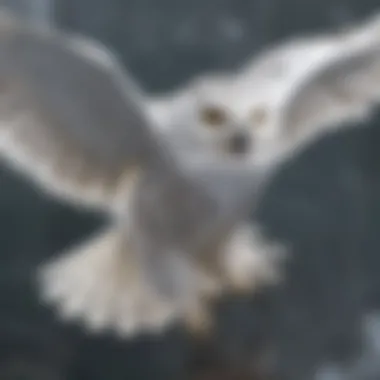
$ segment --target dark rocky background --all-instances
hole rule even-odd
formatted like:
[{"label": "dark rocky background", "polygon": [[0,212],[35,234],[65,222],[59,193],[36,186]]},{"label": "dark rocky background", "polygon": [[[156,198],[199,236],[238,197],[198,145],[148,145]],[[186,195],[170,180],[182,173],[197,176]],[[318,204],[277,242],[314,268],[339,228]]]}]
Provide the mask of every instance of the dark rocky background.
[{"label": "dark rocky background", "polygon": [[[327,360],[346,361],[360,349],[360,320],[365,313],[378,307],[380,284],[378,251],[380,247],[379,169],[380,117],[375,117],[372,123],[364,128],[328,137],[308,149],[299,157],[286,165],[276,178],[260,211],[260,218],[274,236],[294,245],[293,259],[288,268],[289,280],[286,285],[250,299],[225,300],[218,307],[218,330],[211,342],[201,344],[176,327],[164,337],[145,337],[133,342],[118,341],[108,337],[88,337],[75,327],[60,325],[36,300],[32,274],[38,263],[69,243],[77,241],[102,224],[102,217],[60,204],[42,195],[18,176],[4,169],[0,173],[0,380],[81,380],[208,379],[223,380],[254,379],[253,368],[268,347],[274,348],[275,362],[271,365],[281,380],[306,380],[317,365]],[[156,92],[173,88],[197,73],[216,68],[232,68],[271,42],[306,31],[318,31],[364,18],[380,6],[376,0],[56,0],[54,9],[48,0],[12,0],[4,2],[42,23],[50,15],[60,27],[92,35],[116,49],[128,67],[149,91]]]}]

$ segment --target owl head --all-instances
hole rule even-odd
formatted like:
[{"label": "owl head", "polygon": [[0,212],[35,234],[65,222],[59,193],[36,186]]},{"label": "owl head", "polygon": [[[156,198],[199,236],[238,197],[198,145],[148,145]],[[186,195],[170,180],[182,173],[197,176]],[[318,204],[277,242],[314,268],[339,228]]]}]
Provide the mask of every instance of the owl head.
[{"label": "owl head", "polygon": [[208,162],[250,164],[258,162],[258,157],[274,143],[279,132],[275,119],[277,103],[281,91],[278,84],[270,81],[247,81],[243,76],[218,74],[214,74],[198,78],[183,88],[166,96],[157,98],[149,103],[148,111],[159,135],[163,137],[177,157],[185,162]]}]

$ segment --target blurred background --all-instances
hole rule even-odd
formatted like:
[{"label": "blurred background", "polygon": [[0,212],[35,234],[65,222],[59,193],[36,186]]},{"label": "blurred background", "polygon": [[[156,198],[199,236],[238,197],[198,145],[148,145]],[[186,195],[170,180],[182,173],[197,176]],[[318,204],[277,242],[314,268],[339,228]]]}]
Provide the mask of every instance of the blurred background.
[{"label": "blurred background", "polygon": [[[377,256],[380,248],[380,174],[380,140],[379,115],[365,128],[327,136],[288,164],[276,177],[261,208],[259,217],[272,236],[292,244],[296,259],[290,268],[291,280],[286,286],[253,298],[223,300],[218,307],[218,324],[216,333],[209,342],[199,342],[176,326],[163,337],[146,337],[133,341],[122,341],[107,337],[86,336],[79,328],[60,324],[49,311],[40,306],[36,297],[33,277],[36,266],[68,244],[79,240],[102,225],[103,217],[63,205],[39,193],[22,178],[1,167],[0,181],[0,380],[89,380],[202,379],[207,380],[257,379],[255,369],[267,350],[274,347],[282,379],[305,380],[320,365],[329,361],[347,363],[362,351],[361,323],[364,316],[378,309],[380,298],[380,260]],[[319,32],[365,18],[380,7],[377,0],[2,0],[3,4],[39,23],[49,24],[95,37],[118,52],[126,66],[147,90],[154,93],[170,90],[196,75],[212,69],[232,69],[271,43],[307,32]],[[342,379],[330,374],[320,380]],[[380,379],[380,372],[370,380]]]}]

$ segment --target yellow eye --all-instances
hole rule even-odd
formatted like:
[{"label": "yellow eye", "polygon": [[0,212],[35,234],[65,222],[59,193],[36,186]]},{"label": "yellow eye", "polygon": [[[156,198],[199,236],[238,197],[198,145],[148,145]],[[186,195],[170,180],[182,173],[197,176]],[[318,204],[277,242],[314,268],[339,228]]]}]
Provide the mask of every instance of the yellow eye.
[{"label": "yellow eye", "polygon": [[221,108],[210,106],[206,107],[204,107],[200,112],[200,117],[203,122],[207,125],[209,126],[216,127],[220,126],[225,123],[227,119],[227,115],[226,114]]},{"label": "yellow eye", "polygon": [[258,107],[253,110],[250,117],[251,121],[254,125],[255,126],[260,126],[264,124],[267,121],[268,117],[268,112],[266,108],[264,107]]}]

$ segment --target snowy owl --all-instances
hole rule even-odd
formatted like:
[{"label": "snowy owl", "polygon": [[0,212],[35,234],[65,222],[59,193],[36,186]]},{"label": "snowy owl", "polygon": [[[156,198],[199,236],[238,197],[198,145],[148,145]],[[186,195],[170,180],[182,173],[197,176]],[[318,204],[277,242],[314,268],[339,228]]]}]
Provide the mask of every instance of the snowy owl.
[{"label": "snowy owl", "polygon": [[[101,208],[111,215],[111,226],[82,244],[71,248],[41,267],[38,277],[42,299],[55,308],[61,317],[79,320],[93,331],[113,330],[126,337],[144,331],[160,331],[175,320],[182,320],[197,328],[207,323],[207,301],[227,290],[240,291],[274,283],[280,279],[281,249],[266,242],[249,221],[249,216],[274,168],[304,144],[348,118],[367,116],[380,95],[380,43],[375,38],[351,45],[293,80],[284,95],[276,97],[277,91],[265,92],[267,85],[250,81],[248,90],[254,88],[263,96],[259,109],[256,96],[241,96],[247,88],[244,75],[226,79],[215,93],[223,98],[225,109],[211,102],[199,114],[209,136],[202,141],[238,155],[250,154],[244,166],[234,159],[221,161],[214,155],[209,156],[210,148],[192,143],[191,136],[177,140],[165,134],[165,124],[151,120],[144,107],[145,95],[122,68],[115,55],[94,41],[54,30],[34,27],[4,12],[0,16],[0,140],[0,155],[16,169],[27,175],[48,192],[66,200]],[[189,128],[189,119],[181,113],[169,119],[179,130]],[[214,139],[215,131],[224,137]]]}]

